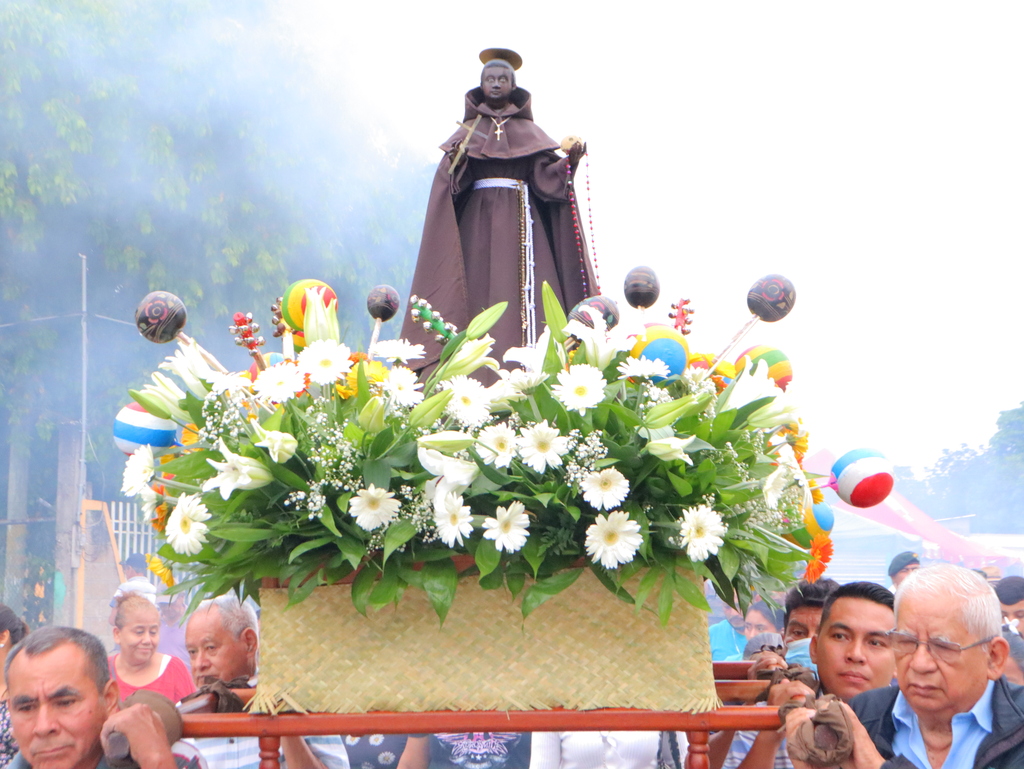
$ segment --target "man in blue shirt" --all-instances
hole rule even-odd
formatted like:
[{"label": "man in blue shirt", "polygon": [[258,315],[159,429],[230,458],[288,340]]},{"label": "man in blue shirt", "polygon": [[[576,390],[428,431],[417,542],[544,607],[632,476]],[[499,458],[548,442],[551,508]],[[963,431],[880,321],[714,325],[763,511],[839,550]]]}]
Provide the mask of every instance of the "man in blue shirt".
[{"label": "man in blue shirt", "polygon": [[[1001,633],[1001,615],[998,600],[985,580],[970,570],[944,563],[914,572],[900,587],[895,597],[896,629],[890,634],[899,689],[876,689],[855,698],[850,704],[855,751],[844,769],[959,769],[965,767],[1004,769],[1024,766],[1024,688],[1009,684],[1002,675],[1009,648]],[[787,719],[787,733],[792,734],[799,723],[813,712],[802,709],[800,717]]]}]

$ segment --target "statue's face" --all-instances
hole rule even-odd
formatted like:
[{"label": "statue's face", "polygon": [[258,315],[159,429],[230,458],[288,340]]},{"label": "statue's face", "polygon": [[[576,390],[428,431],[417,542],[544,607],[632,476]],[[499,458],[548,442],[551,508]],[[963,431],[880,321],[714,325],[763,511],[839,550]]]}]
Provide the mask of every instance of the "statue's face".
[{"label": "statue's face", "polygon": [[492,107],[503,107],[507,105],[511,94],[514,89],[511,70],[503,67],[493,67],[489,66],[484,68],[481,78],[481,85],[487,104]]}]

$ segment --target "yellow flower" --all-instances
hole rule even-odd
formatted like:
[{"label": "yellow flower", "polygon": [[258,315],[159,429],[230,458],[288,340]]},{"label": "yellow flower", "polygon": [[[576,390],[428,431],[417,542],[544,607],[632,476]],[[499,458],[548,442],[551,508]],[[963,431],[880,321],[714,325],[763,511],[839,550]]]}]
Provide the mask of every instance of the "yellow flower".
[{"label": "yellow flower", "polygon": [[198,429],[195,423],[188,423],[190,424],[183,426],[181,442],[186,447],[191,446],[198,441]]},{"label": "yellow flower", "polygon": [[158,557],[148,554],[145,555],[148,569],[160,578],[164,585],[168,587],[174,586],[175,582],[171,568]]},{"label": "yellow flower", "polygon": [[[381,385],[387,378],[388,374],[388,370],[382,362],[374,360],[375,361],[364,361],[366,374],[366,378],[371,387],[371,390],[379,390]],[[352,391],[347,395],[343,395],[339,386],[338,394],[345,398],[358,393],[358,365],[354,365],[352,369],[348,372],[346,380],[346,389]]]},{"label": "yellow flower", "polygon": [[820,504],[824,502],[824,496],[822,491],[812,482],[812,484],[810,488],[813,502],[813,504]]}]

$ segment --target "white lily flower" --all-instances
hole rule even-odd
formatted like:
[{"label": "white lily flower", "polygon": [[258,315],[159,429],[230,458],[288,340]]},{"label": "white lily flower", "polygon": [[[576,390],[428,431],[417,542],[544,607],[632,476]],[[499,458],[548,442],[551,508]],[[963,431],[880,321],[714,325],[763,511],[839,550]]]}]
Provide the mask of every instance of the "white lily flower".
[{"label": "white lily flower", "polygon": [[498,362],[489,356],[495,341],[489,334],[475,340],[467,340],[455,355],[444,366],[444,374],[447,379],[460,375],[469,375],[484,365],[496,371],[500,368]]},{"label": "white lily flower", "polygon": [[159,368],[169,371],[179,377],[190,391],[199,399],[204,399],[210,388],[208,384],[212,379],[214,371],[202,355],[201,348],[195,343],[185,344],[179,340],[179,347],[172,356],[168,356]]},{"label": "white lily flower", "polygon": [[768,375],[769,365],[763,361],[755,361],[746,357],[744,368],[737,376],[730,389],[723,393],[724,400],[716,407],[719,413],[731,409],[738,409],[751,402],[766,397],[778,397],[784,393]]},{"label": "white lily flower", "polygon": [[747,419],[748,426],[755,429],[771,430],[782,425],[795,423],[797,419],[798,406],[787,401],[784,396],[780,394],[771,402],[753,412]]},{"label": "white lily flower", "polygon": [[255,420],[252,425],[260,440],[254,444],[259,447],[266,448],[272,460],[279,464],[283,464],[295,455],[298,447],[298,440],[290,433],[274,430],[267,430]]},{"label": "white lily flower", "polygon": [[686,439],[672,436],[649,441],[645,446],[648,453],[664,461],[682,460],[691,465],[692,461],[685,450],[697,438],[691,435]]},{"label": "white lily flower", "polygon": [[416,441],[419,447],[445,453],[452,453],[471,447],[476,441],[472,436],[465,432],[453,431],[443,431],[421,437]]},{"label": "white lily flower", "polygon": [[269,469],[259,461],[231,452],[221,438],[218,449],[226,461],[220,463],[207,458],[208,463],[218,471],[217,475],[204,483],[202,488],[204,492],[219,488],[222,499],[227,500],[235,489],[255,489],[267,485],[274,479]]},{"label": "white lily flower", "polygon": [[155,371],[152,375],[153,384],[148,384],[143,388],[142,393],[155,399],[168,412],[174,420],[184,423],[190,423],[193,419],[178,403],[185,398],[185,392],[178,387],[173,381],[165,375]]},{"label": "white lily flower", "polygon": [[[509,348],[502,356],[505,363],[518,363],[530,372],[542,372],[551,337],[550,330],[545,328],[535,345],[531,346]],[[560,350],[563,356],[565,350]]]}]

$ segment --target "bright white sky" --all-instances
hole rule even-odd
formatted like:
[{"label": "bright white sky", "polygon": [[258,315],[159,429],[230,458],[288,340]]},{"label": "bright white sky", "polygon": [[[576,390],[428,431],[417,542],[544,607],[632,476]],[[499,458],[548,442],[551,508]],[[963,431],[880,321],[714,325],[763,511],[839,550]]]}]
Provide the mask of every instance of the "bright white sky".
[{"label": "bright white sky", "polygon": [[623,277],[631,267],[645,263],[658,271],[663,293],[649,320],[660,320],[678,296],[690,297],[696,311],[691,350],[717,353],[748,318],[745,293],[756,278],[775,271],[791,278],[799,292],[795,310],[779,324],[759,324],[742,345],[765,344],[784,349],[795,367],[790,393],[802,403],[814,450],[826,447],[837,455],[860,446],[878,448],[897,464],[928,466],[947,448],[986,443],[1000,413],[1024,402],[1021,295],[1024,284],[1024,3],[865,2],[489,3],[338,3],[327,0],[289,0],[284,12],[299,41],[323,67],[325,97],[342,88],[360,112],[338,118],[366,124],[394,162],[435,164],[462,110],[464,92],[479,82],[478,51],[493,46],[514,48],[525,58],[518,83],[533,93],[535,121],[552,137],[577,134],[589,141],[596,254],[603,290],[621,302]]}]

